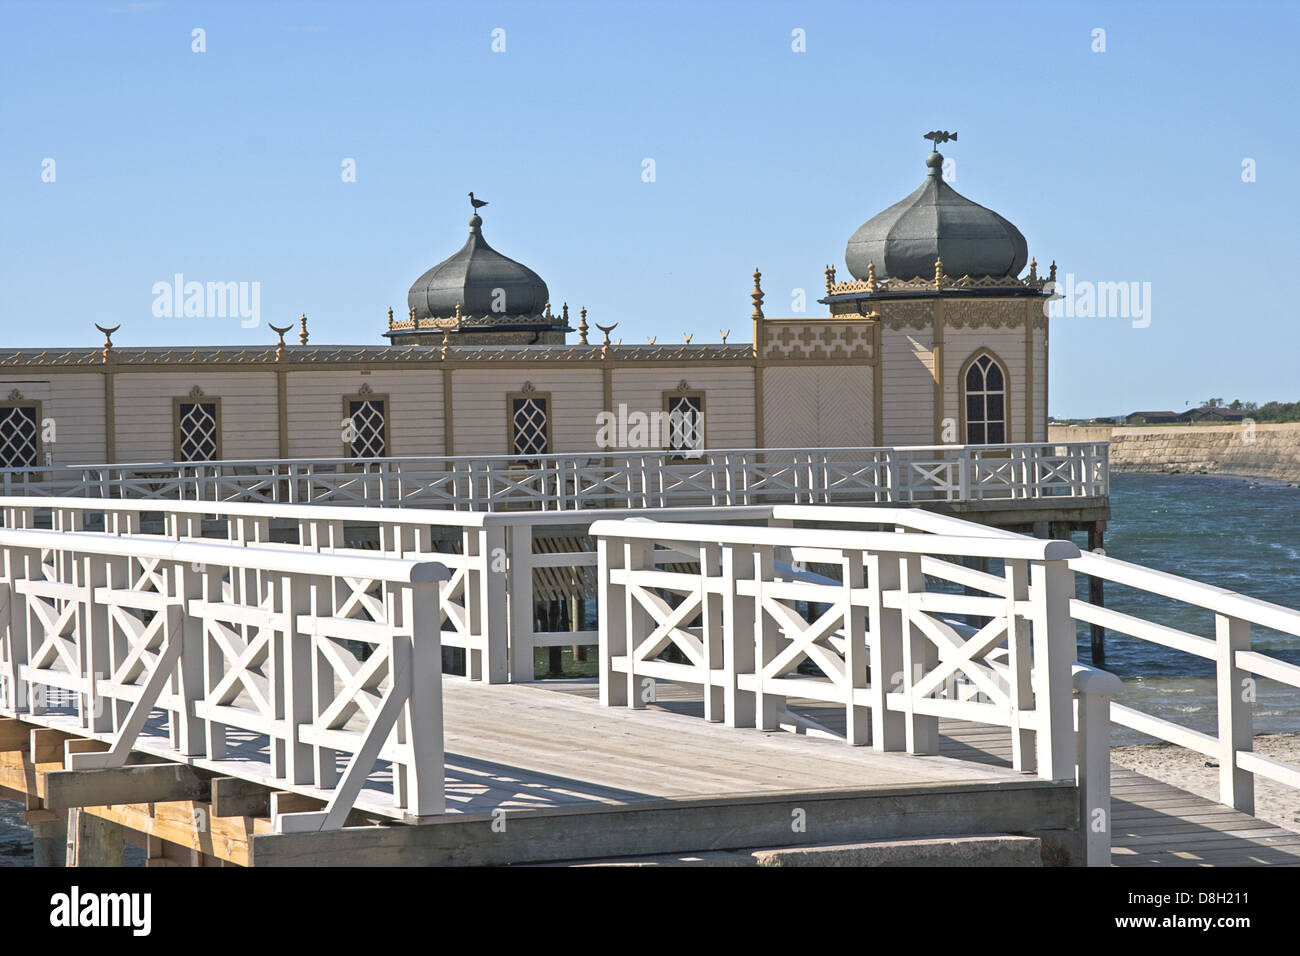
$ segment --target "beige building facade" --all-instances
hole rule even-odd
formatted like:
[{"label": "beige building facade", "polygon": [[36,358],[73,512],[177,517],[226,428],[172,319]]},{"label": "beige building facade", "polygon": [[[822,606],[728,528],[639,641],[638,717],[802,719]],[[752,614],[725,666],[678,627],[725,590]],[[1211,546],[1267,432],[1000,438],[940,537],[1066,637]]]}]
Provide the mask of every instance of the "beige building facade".
[{"label": "beige building facade", "polygon": [[[915,193],[865,224],[848,244],[852,280],[838,283],[828,267],[821,317],[768,318],[757,270],[753,276],[750,343],[624,344],[612,326],[571,325],[567,306],[553,313],[540,277],[487,246],[476,211],[465,248],[424,275],[411,290],[409,316],[396,321],[389,312],[386,345],[309,345],[305,316],[295,345],[280,339],[262,348],[116,348],[108,335],[100,348],[0,351],[0,467],[239,459],[503,456],[664,450],[978,444],[1047,441],[1048,303],[1056,271],[1041,279],[1033,261],[1022,279],[1024,239],[1005,221],[942,184],[933,152],[927,182]],[[925,204],[940,211],[918,226],[906,217]],[[472,315],[474,304],[503,310]],[[950,247],[957,267],[944,260]]]}]

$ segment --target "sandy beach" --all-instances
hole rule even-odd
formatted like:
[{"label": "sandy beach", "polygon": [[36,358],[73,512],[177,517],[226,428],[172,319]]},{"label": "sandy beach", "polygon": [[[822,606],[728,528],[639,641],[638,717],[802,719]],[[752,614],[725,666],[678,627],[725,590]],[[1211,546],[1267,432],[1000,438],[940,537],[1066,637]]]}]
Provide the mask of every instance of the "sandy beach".
[{"label": "sandy beach", "polygon": [[[1218,802],[1219,770],[1217,762],[1199,753],[1164,742],[1112,748],[1112,759],[1114,763],[1211,800]],[[1257,776],[1255,786],[1255,817],[1300,832],[1300,792]],[[1255,751],[1264,756],[1300,766],[1300,733],[1258,735],[1254,742]]]}]

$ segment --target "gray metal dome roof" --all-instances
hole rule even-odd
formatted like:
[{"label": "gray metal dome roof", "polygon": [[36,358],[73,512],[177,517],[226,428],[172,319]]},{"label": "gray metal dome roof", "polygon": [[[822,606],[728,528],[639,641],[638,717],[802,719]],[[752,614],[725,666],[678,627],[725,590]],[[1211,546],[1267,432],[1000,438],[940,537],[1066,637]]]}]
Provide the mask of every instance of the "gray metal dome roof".
[{"label": "gray metal dome roof", "polygon": [[926,157],[927,179],[915,192],[870,219],[853,234],[846,247],[846,266],[857,280],[867,279],[869,263],[874,265],[877,278],[933,278],[936,258],[941,259],[944,274],[951,277],[1018,276],[1029,259],[1026,240],[1016,227],[998,214],[961,196],[941,178],[943,156],[936,151]]},{"label": "gray metal dome roof", "polygon": [[458,305],[462,314],[470,316],[495,315],[531,316],[540,314],[549,299],[549,292],[545,283],[534,271],[492,249],[481,234],[481,217],[476,214],[469,220],[470,234],[464,246],[452,256],[427,271],[416,280],[408,294],[408,308],[414,308],[417,319],[454,316]]}]

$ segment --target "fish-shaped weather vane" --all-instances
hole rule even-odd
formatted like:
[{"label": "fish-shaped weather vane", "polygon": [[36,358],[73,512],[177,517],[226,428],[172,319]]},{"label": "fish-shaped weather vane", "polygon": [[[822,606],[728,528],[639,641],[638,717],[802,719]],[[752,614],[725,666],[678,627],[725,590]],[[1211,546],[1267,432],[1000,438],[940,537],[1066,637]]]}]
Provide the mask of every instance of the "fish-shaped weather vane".
[{"label": "fish-shaped weather vane", "polygon": [[958,136],[957,132],[940,131],[936,130],[923,134],[923,138],[931,140],[933,146],[936,150],[939,144],[957,140]]}]

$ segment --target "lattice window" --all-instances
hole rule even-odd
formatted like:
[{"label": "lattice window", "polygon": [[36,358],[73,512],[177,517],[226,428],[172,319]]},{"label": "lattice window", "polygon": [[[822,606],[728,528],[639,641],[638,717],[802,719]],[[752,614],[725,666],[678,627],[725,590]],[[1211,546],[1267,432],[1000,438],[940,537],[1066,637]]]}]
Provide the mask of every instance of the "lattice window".
[{"label": "lattice window", "polygon": [[550,453],[550,434],[549,395],[532,392],[526,392],[510,396],[509,404],[512,454],[526,457],[535,457]]},{"label": "lattice window", "polygon": [[668,450],[681,455],[703,450],[705,446],[704,417],[704,395],[699,393],[668,394],[665,399],[665,405],[668,418]]},{"label": "lattice window", "polygon": [[386,457],[388,453],[388,434],[387,401],[385,397],[367,395],[348,398],[347,413],[350,422],[348,446],[350,456],[357,458],[377,458]]},{"label": "lattice window", "polygon": [[39,464],[40,442],[39,428],[40,418],[38,405],[34,404],[11,404],[0,407],[0,467],[33,467]]},{"label": "lattice window", "polygon": [[1005,372],[993,357],[986,353],[978,356],[968,367],[965,376],[964,385],[966,444],[1001,444],[1006,442],[1006,397],[1007,393]]},{"label": "lattice window", "polygon": [[196,398],[176,401],[176,460],[187,462],[220,460],[220,423],[219,402],[211,399],[204,400]]}]

